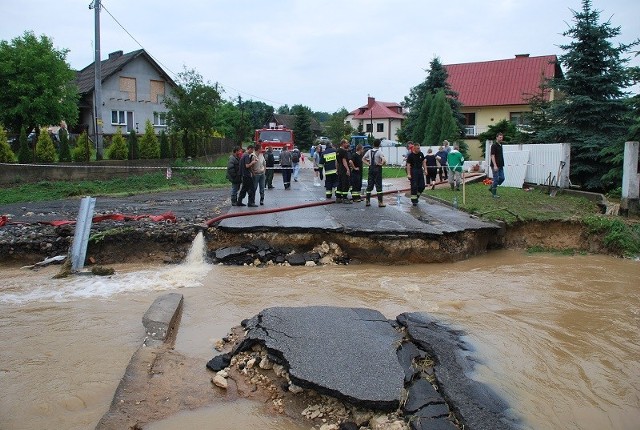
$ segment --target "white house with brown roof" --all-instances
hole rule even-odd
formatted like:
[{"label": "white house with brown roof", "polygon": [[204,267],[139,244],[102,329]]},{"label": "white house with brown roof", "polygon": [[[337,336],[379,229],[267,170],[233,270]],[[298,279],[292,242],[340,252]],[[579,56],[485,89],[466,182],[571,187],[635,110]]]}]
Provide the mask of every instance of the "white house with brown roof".
[{"label": "white house with brown roof", "polygon": [[397,140],[397,133],[400,128],[405,117],[402,106],[398,103],[390,102],[382,102],[376,101],[374,97],[368,97],[368,101],[366,105],[360,107],[350,112],[345,119],[345,123],[350,123],[353,128],[357,130],[361,126],[363,131],[371,135],[375,138],[393,140]]},{"label": "white house with brown roof", "polygon": [[[170,97],[177,85],[149,54],[143,49],[124,54],[122,50],[110,53],[108,59],[101,61],[102,97],[101,115],[103,123],[103,134],[108,135],[114,134],[119,127],[124,133],[134,130],[142,133],[147,119],[151,121],[157,133],[166,127],[166,114],[168,110],[165,105],[165,98]],[[94,64],[92,63],[77,73],[76,79],[81,97],[79,106],[80,110],[80,126],[93,136],[95,127],[94,104],[95,76]]]},{"label": "white house with brown roof", "polygon": [[[517,125],[525,125],[523,113],[530,112],[529,99],[534,95],[540,95],[540,84],[547,79],[563,76],[557,57],[553,55],[531,57],[527,54],[520,54],[510,59],[458,64],[444,65],[448,75],[447,81],[450,85],[452,90],[458,93],[458,100],[462,103],[461,112],[465,117],[466,132],[465,139],[472,159],[477,160],[481,158],[482,145],[476,137],[487,130],[489,126],[505,119],[512,121]],[[544,100],[551,100],[555,97],[552,91],[546,90],[543,94]]]}]

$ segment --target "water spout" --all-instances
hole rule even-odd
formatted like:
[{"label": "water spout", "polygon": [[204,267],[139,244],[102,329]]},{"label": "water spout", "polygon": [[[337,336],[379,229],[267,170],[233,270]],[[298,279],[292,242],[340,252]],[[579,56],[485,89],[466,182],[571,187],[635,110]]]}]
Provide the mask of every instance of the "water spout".
[{"label": "water spout", "polygon": [[200,265],[205,263],[206,251],[206,244],[203,233],[201,230],[194,239],[183,264],[188,265]]}]

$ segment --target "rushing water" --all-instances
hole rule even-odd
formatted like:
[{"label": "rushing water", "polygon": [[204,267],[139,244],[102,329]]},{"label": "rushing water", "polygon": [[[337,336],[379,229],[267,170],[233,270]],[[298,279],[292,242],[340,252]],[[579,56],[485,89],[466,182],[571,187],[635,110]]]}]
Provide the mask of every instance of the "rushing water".
[{"label": "rushing water", "polygon": [[[203,261],[203,243],[196,243],[185,265],[147,268],[120,265],[110,278],[80,277],[52,281],[56,267],[43,268],[39,272],[2,268],[0,298],[0,429],[93,428],[107,408],[130,357],[145,337],[140,317],[158,295],[175,290],[185,295],[185,304],[175,349],[205,362],[216,354],[211,346],[233,326],[267,307],[318,305],[374,307],[390,318],[407,311],[426,311],[466,332],[479,364],[473,377],[494,387],[530,429],[640,429],[640,263],[603,256],[560,256],[503,251],[452,264],[397,266],[366,265],[310,267],[271,267],[265,268],[212,266]],[[192,428],[266,428],[283,429],[310,428],[266,415],[259,406],[245,400],[180,414],[149,427],[157,429]]]}]

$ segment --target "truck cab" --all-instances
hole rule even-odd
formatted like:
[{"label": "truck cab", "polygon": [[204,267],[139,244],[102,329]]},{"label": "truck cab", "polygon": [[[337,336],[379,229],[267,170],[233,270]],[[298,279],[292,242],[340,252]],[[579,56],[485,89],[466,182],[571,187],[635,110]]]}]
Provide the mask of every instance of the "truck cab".
[{"label": "truck cab", "polygon": [[371,149],[371,145],[370,145],[368,140],[368,136],[364,135],[352,135],[350,141],[350,152],[355,152],[355,149],[358,144],[362,144],[363,147],[365,152],[370,149]]},{"label": "truck cab", "polygon": [[280,153],[287,144],[289,149],[293,149],[294,145],[294,134],[292,130],[282,126],[277,126],[272,122],[268,127],[255,130],[254,143],[256,144],[260,144],[263,150],[266,150],[266,148],[271,147],[274,155],[275,163],[279,165]]}]

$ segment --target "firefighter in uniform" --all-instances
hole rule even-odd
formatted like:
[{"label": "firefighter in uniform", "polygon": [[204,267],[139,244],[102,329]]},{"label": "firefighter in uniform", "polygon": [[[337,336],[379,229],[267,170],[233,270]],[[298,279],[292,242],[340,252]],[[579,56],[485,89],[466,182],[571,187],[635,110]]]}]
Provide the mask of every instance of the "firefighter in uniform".
[{"label": "firefighter in uniform", "polygon": [[407,179],[409,179],[411,186],[411,199],[413,206],[417,206],[419,198],[422,192],[424,192],[425,186],[426,158],[420,149],[420,145],[415,142],[411,152],[407,157],[406,162]]},{"label": "firefighter in uniform", "polygon": [[353,203],[362,201],[361,193],[362,185],[362,179],[363,163],[362,159],[363,151],[363,144],[358,144],[355,149],[355,151],[352,155],[351,160],[349,161],[351,169],[351,193]]},{"label": "firefighter in uniform", "polygon": [[336,203],[353,203],[348,199],[348,195],[350,187],[350,176],[351,172],[349,164],[349,153],[348,149],[349,143],[345,138],[340,143],[340,145],[336,152],[336,160],[338,180],[338,184],[336,192]]},{"label": "firefighter in uniform", "polygon": [[322,155],[322,164],[324,168],[325,176],[325,195],[327,199],[331,199],[333,194],[333,189],[336,188],[338,180],[337,179],[336,151],[331,143],[329,143],[326,148]]},{"label": "firefighter in uniform", "polygon": [[384,207],[387,205],[383,203],[382,184],[382,166],[386,164],[386,160],[380,149],[380,139],[374,139],[373,148],[368,151],[365,154],[362,161],[369,166],[368,182],[366,192],[366,206],[370,206],[371,193],[375,185],[378,201],[378,207]]}]

